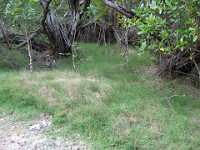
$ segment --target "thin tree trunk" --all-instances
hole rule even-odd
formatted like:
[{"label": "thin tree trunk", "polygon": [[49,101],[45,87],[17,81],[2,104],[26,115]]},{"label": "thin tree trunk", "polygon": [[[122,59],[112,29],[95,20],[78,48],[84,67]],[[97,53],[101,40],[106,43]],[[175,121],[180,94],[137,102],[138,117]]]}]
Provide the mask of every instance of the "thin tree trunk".
[{"label": "thin tree trunk", "polygon": [[33,72],[33,65],[32,52],[30,51],[32,51],[30,38],[27,28],[27,23],[25,20],[25,25],[26,35],[26,39],[28,47],[28,51],[29,61],[29,69],[32,74]]}]

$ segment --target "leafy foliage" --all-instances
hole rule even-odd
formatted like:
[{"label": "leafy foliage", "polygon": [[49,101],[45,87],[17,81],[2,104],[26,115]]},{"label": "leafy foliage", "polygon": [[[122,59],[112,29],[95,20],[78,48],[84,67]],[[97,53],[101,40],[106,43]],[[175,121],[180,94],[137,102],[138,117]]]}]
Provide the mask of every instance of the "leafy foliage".
[{"label": "leafy foliage", "polygon": [[32,27],[37,25],[38,21],[41,16],[41,11],[38,11],[39,5],[38,0],[23,1],[19,0],[9,0],[9,1],[6,6],[5,11],[6,18],[11,20],[10,21],[15,25],[19,25],[22,26],[23,29],[25,27],[23,26],[25,21],[28,21]]},{"label": "leafy foliage", "polygon": [[200,20],[200,1],[196,0],[187,1],[179,0],[174,1],[170,0],[162,1],[156,1],[154,0],[150,3],[140,3],[138,7],[133,10],[141,19],[130,19],[126,22],[124,22],[125,25],[138,27],[139,31],[140,39],[143,47],[145,43],[149,43],[146,45],[148,49],[153,49],[157,51],[161,51],[165,53],[170,54],[175,50],[188,51],[195,48],[197,40],[200,35],[200,26],[199,28]]}]

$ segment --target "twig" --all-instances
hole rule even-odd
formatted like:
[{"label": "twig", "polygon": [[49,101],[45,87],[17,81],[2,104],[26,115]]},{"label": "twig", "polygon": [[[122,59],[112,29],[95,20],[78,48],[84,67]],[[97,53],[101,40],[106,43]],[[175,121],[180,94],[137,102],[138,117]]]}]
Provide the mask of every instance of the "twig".
[{"label": "twig", "polygon": [[165,97],[160,100],[160,101],[165,100],[167,100],[169,104],[169,105],[172,109],[172,106],[170,102],[171,98],[176,97],[181,95],[173,95],[169,97]]},{"label": "twig", "polygon": [[161,99],[161,101],[165,99],[169,100],[174,97],[181,96],[179,95],[173,95],[169,97],[165,97]]}]

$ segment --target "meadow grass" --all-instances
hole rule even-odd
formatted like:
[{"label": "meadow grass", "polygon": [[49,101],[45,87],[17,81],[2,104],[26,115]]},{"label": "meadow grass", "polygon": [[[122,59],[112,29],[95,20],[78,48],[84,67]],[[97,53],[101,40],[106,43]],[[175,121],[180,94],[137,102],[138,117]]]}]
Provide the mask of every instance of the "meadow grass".
[{"label": "meadow grass", "polygon": [[[100,46],[96,44],[82,43],[77,43],[77,53],[80,55],[81,61],[76,60],[76,69],[73,70],[70,59],[63,60],[58,69],[34,72],[32,75],[27,71],[4,71],[0,72],[0,112],[4,111],[7,113],[14,111],[18,114],[20,119],[34,117],[41,113],[52,115],[54,128],[59,129],[57,132],[50,130],[46,131],[47,135],[54,137],[57,136],[72,137],[79,134],[84,141],[88,144],[91,149],[97,150],[124,149],[122,150],[145,149],[198,149],[200,146],[200,99],[192,95],[200,91],[184,83],[179,81],[163,79],[155,75],[155,68],[153,64],[150,60],[150,54],[146,53],[139,54],[131,48],[128,60],[123,57],[123,50],[119,47],[115,45]],[[21,112],[30,112],[26,115],[20,116]],[[184,90],[189,88],[191,90]]]}]

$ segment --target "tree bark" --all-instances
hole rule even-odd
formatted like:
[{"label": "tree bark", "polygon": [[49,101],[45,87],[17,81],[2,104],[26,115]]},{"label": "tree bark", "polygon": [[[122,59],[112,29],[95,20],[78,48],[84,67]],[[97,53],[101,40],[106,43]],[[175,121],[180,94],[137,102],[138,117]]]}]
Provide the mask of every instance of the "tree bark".
[{"label": "tree bark", "polygon": [[[80,20],[81,16],[80,12],[81,12],[80,8],[80,4],[79,0],[68,0],[69,8],[68,15],[66,16],[69,16],[68,21],[66,24],[62,24],[58,22],[55,11],[51,5],[51,0],[40,0],[40,4],[42,5],[43,9],[43,16],[42,23],[43,29],[45,33],[48,37],[49,39],[55,46],[54,54],[65,53],[73,53],[73,44],[76,37],[76,35],[78,28],[80,24]],[[84,0],[83,3],[84,4],[83,13],[86,11],[91,2],[91,0]]]},{"label": "tree bark", "polygon": [[53,7],[50,7],[51,3],[51,0],[40,0],[40,4],[42,5],[43,9],[43,16],[42,23],[43,29],[45,33],[48,37],[50,41],[51,42],[53,43],[55,47],[53,51],[53,54],[64,53],[71,52],[71,48],[69,44],[65,39],[64,35],[62,34],[62,30],[63,30],[58,21],[56,16],[55,9],[54,11]]}]

